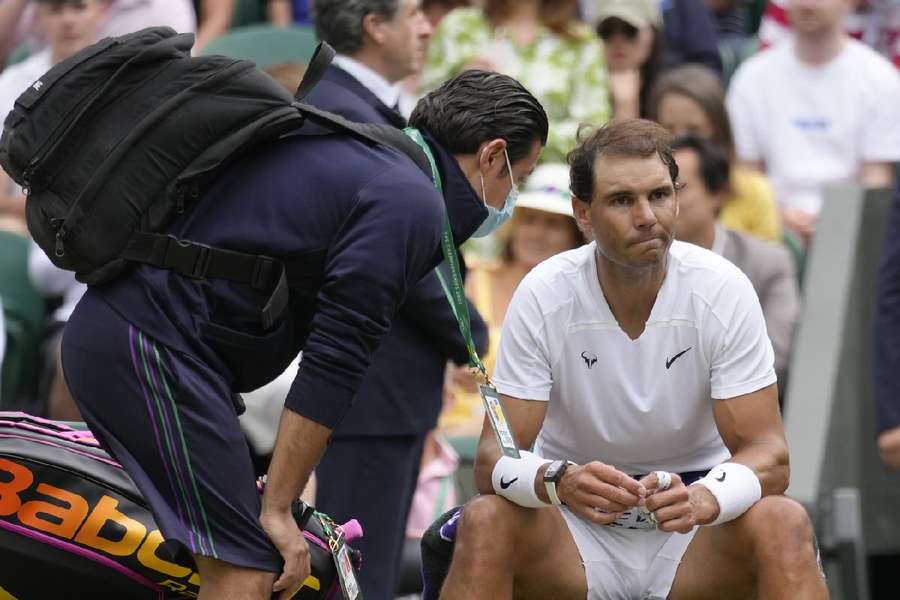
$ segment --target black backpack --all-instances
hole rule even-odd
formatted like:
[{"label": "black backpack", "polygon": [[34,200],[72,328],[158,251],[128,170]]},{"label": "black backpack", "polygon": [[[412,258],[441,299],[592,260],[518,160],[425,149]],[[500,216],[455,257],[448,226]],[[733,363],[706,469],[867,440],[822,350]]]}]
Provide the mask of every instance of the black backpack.
[{"label": "black backpack", "polygon": [[91,285],[106,283],[135,263],[145,263],[196,278],[218,278],[248,284],[271,295],[260,316],[264,330],[270,329],[288,304],[286,267],[276,258],[216,248],[158,233],[191,206],[225,167],[252,147],[309,129],[349,135],[366,142],[391,146],[409,156],[430,179],[431,170],[423,151],[398,130],[384,125],[358,124],[299,102],[325,72],[335,52],[321,43],[294,98],[275,81],[249,61],[220,56],[191,57],[192,34],[178,34],[168,27],[158,27],[100,41],[56,65],[20,95],[4,124],[0,147],[0,164],[25,191],[27,223],[32,236],[58,267],[75,272],[78,280]]}]

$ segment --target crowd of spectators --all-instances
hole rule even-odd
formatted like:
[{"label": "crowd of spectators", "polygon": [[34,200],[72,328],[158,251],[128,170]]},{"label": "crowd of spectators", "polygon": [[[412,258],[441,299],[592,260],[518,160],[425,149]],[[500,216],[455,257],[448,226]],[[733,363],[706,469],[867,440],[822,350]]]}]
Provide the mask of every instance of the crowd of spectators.
[{"label": "crowd of spectators", "polygon": [[[813,244],[828,242],[815,237],[824,188],[834,183],[856,182],[869,187],[892,187],[900,149],[900,0],[426,0],[422,0],[423,22],[417,35],[427,51],[413,70],[376,80],[391,123],[402,127],[419,96],[467,68],[501,72],[520,80],[542,103],[550,119],[549,140],[534,174],[520,186],[524,191],[512,220],[490,245],[470,245],[467,293],[489,328],[489,356],[496,347],[505,308],[519,280],[542,259],[584,243],[571,217],[565,161],[583,124],[599,126],[613,119],[643,117],[656,120],[676,136],[677,159],[684,184],[677,237],[725,255],[747,274],[760,297],[775,352],[780,388],[788,375],[793,340],[800,318],[803,256]],[[0,1],[0,120],[6,116],[18,95],[52,66],[101,38],[159,24],[196,33],[197,52],[230,29],[240,5],[250,2],[269,23],[279,27],[316,27],[315,3],[303,0],[18,0]],[[0,230],[29,245],[29,260],[18,266],[44,301],[45,324],[28,359],[36,363],[34,380],[9,388],[9,370],[23,363],[10,357],[28,346],[12,332],[19,315],[14,303],[3,301],[16,274],[0,271],[0,381],[0,409],[23,409],[56,419],[79,419],[60,372],[59,343],[65,322],[84,289],[70,273],[58,270],[28,238],[24,193],[0,170]],[[444,411],[439,426],[424,443],[419,490],[432,489],[456,467],[456,457],[440,436],[476,435],[481,423],[480,405],[468,372],[450,362],[443,378]],[[410,532],[419,535],[435,509],[425,491],[413,503]],[[337,67],[363,81],[355,46],[338,46]],[[401,0],[361,1],[389,21]],[[286,87],[296,87],[303,69],[283,73]]]}]

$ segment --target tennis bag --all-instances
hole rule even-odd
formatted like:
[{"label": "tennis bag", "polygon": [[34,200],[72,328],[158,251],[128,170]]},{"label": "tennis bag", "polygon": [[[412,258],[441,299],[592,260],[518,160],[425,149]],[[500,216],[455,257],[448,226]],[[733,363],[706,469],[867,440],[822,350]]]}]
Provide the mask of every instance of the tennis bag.
[{"label": "tennis bag", "polygon": [[[260,316],[264,331],[271,329],[285,309],[288,299],[285,266],[280,260],[182,240],[163,233],[176,217],[186,212],[228,165],[258,146],[287,135],[345,134],[370,144],[387,145],[407,155],[431,179],[431,171],[424,153],[399,130],[383,125],[359,124],[299,102],[324,74],[335,53],[326,43],[319,45],[295,97],[250,61],[221,56],[191,56],[193,34],[179,34],[167,27],[153,27],[119,37],[103,39],[54,66],[19,96],[5,121],[0,146],[0,164],[27,194],[26,213],[30,233],[57,267],[75,272],[79,281],[94,285],[109,281],[131,265],[145,263],[196,278],[217,278],[250,285],[268,297]],[[297,280],[309,280],[309,265],[300,263]]]},{"label": "tennis bag", "polygon": [[[89,431],[76,429],[67,424],[15,412],[0,412],[0,597],[25,600],[109,598],[157,600],[198,597],[200,582],[191,554],[180,543],[164,540],[145,501],[121,466],[108,455]],[[303,587],[293,596],[294,600],[325,600],[340,597],[340,585],[326,529],[350,542],[363,534],[355,519],[338,528],[328,517],[297,501],[292,509],[309,545],[312,570]],[[354,570],[361,566],[360,553],[351,549],[348,556]]]}]

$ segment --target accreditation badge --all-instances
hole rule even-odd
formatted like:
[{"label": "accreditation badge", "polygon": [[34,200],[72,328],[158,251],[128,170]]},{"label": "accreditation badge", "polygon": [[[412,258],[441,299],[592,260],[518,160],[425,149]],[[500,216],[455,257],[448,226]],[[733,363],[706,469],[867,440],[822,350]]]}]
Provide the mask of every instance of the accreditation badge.
[{"label": "accreditation badge", "polygon": [[489,385],[479,384],[479,391],[484,404],[485,411],[489,419],[496,436],[498,442],[504,455],[509,456],[516,459],[520,458],[520,454],[509,426],[497,391],[493,386]]},{"label": "accreditation badge", "polygon": [[360,588],[350,558],[348,549],[341,536],[337,541],[333,549],[333,553],[341,588],[343,592],[343,597],[347,600],[361,600]]}]

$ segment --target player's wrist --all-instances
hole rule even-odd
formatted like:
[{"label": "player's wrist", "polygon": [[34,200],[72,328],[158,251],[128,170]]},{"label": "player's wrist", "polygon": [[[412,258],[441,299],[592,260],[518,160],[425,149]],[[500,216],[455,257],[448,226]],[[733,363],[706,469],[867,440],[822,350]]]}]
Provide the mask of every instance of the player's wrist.
[{"label": "player's wrist", "polygon": [[715,521],[719,514],[720,510],[718,502],[709,489],[702,485],[692,485],[688,487],[690,502],[693,509],[695,519],[697,524],[702,525],[706,525]]},{"label": "player's wrist", "polygon": [[715,499],[718,506],[718,514],[710,521],[705,524],[718,525],[738,518],[758,501],[762,494],[761,482],[755,472],[745,465],[734,462],[725,462],[715,467],[704,477],[694,483],[691,487],[701,486],[706,488]]}]

